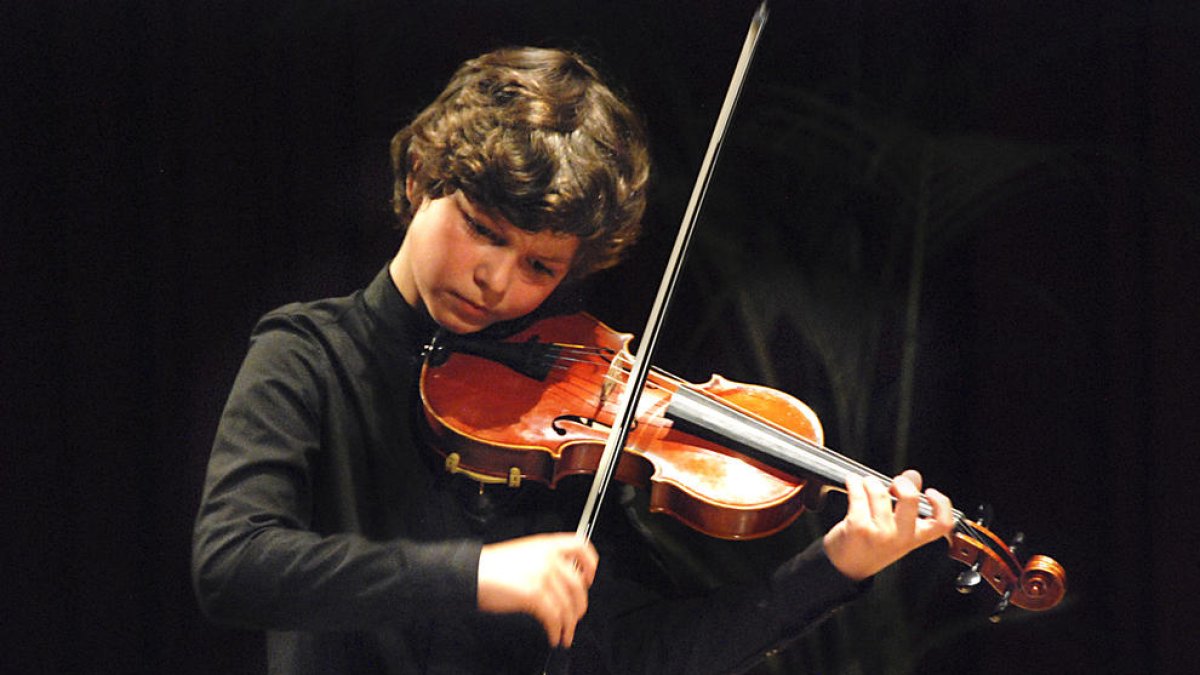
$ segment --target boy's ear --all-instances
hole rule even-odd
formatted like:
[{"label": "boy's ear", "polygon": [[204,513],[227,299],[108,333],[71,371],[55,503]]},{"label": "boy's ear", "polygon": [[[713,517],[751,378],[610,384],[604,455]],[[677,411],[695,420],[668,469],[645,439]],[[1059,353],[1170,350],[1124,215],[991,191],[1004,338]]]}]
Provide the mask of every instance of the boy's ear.
[{"label": "boy's ear", "polygon": [[413,177],[416,171],[420,170],[420,159],[414,154],[410,153],[410,168],[406,174],[405,183],[406,197],[410,205],[414,205],[414,211],[415,207],[413,197],[415,181]]}]

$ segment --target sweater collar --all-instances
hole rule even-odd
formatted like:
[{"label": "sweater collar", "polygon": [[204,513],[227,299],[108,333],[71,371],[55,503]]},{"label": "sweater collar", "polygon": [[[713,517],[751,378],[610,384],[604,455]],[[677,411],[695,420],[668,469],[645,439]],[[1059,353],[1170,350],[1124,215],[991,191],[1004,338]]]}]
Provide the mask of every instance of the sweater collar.
[{"label": "sweater collar", "polygon": [[363,292],[363,300],[368,310],[381,328],[389,337],[395,339],[406,352],[413,353],[419,352],[429,340],[437,328],[436,323],[425,312],[412,307],[405,300],[392,280],[386,264]]},{"label": "sweater collar", "polygon": [[[439,327],[424,309],[417,309],[409,305],[396,287],[386,264],[363,292],[363,300],[368,310],[387,334],[398,342],[403,349],[412,354],[419,353],[429,342]],[[576,285],[561,287],[540,307],[529,315],[515,320],[492,325],[472,337],[478,338],[501,339],[520,331],[539,319],[554,315],[578,312],[582,306],[582,294]]]}]

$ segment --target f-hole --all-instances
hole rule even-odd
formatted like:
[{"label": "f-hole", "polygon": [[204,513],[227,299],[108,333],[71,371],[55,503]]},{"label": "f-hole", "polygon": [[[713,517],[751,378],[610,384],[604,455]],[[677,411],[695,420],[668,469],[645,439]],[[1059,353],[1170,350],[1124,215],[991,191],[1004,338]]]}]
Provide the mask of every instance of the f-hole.
[{"label": "f-hole", "polygon": [[[563,422],[571,422],[607,433],[611,427],[593,418],[576,415],[561,415],[556,417],[551,427],[558,435],[563,436],[567,434],[567,429],[560,425]],[[637,427],[636,420],[633,425],[633,429]]]}]

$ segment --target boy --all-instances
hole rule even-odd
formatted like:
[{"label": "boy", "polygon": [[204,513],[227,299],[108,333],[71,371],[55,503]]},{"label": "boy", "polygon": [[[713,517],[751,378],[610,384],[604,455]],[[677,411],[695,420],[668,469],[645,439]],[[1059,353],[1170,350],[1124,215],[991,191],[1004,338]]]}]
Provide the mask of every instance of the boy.
[{"label": "boy", "polygon": [[538,673],[551,646],[572,647],[571,673],[718,673],[743,670],[855,594],[863,581],[907,552],[949,532],[951,512],[947,498],[928,490],[935,517],[917,518],[920,476],[908,471],[891,485],[850,481],[848,516],[819,541],[755,587],[723,589],[707,597],[668,599],[624,518],[608,516],[592,545],[571,534],[582,503],[580,487],[484,486],[445,472],[419,442],[420,404],[414,391],[422,348],[435,330],[502,334],[534,311],[546,311],[565,285],[613,264],[638,234],[650,164],[640,120],[583,59],[569,52],[526,48],[491,52],[462,65],[440,97],[392,139],[396,213],[407,229],[399,252],[369,286],[351,297],[284,306],[261,319],[218,428],[195,530],[193,572],[201,608],[219,621],[268,630],[268,657],[272,673]]}]

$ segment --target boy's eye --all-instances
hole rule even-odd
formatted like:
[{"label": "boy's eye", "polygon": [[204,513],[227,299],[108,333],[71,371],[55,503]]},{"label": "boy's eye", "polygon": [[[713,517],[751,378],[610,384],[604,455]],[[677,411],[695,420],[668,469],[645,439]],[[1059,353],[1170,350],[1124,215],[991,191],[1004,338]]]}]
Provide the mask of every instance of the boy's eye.
[{"label": "boy's eye", "polygon": [[500,244],[504,243],[502,237],[496,232],[476,219],[468,217],[467,220],[472,231],[476,234],[484,238],[493,243]]},{"label": "boy's eye", "polygon": [[538,260],[530,260],[530,266],[536,274],[550,277],[554,277],[556,274],[555,270],[554,270]]}]

